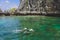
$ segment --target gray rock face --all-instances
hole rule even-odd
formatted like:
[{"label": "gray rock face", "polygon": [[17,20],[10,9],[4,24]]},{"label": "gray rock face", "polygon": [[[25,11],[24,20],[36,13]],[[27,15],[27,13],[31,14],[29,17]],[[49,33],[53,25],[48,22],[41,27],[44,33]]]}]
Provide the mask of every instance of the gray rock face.
[{"label": "gray rock face", "polygon": [[39,3],[40,0],[21,0],[19,7],[19,9],[25,11],[26,10],[30,10],[34,11],[38,9]]},{"label": "gray rock face", "polygon": [[29,0],[29,4],[30,8],[28,8],[32,11],[34,11],[38,10],[39,2],[39,0]]},{"label": "gray rock face", "polygon": [[23,10],[21,9],[25,8],[26,0],[22,0],[20,1],[19,10]]},{"label": "gray rock face", "polygon": [[60,12],[60,0],[54,0],[54,5],[56,10]]},{"label": "gray rock face", "polygon": [[[55,0],[20,0],[20,4],[18,8],[20,12],[21,11],[47,11],[49,12],[53,11],[60,10],[60,1],[58,0],[59,1]],[[55,7],[55,8],[54,9],[54,7]]]}]

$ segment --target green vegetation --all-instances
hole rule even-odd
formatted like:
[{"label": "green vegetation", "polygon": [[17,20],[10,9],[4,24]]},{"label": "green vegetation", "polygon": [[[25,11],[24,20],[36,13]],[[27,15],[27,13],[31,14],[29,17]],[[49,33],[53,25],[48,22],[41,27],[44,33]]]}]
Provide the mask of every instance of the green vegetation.
[{"label": "green vegetation", "polygon": [[8,10],[11,11],[9,12],[13,14],[15,12],[16,8],[12,8]]},{"label": "green vegetation", "polygon": [[2,9],[0,7],[0,12],[2,12]]}]

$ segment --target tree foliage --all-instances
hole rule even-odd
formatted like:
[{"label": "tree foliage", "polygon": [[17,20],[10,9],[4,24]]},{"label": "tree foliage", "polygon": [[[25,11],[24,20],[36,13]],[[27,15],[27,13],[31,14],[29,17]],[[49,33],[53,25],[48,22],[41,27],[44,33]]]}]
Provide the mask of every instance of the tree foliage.
[{"label": "tree foliage", "polygon": [[2,12],[2,9],[0,7],[0,12]]},{"label": "tree foliage", "polygon": [[14,13],[16,9],[17,8],[11,8],[10,11],[12,13]]}]

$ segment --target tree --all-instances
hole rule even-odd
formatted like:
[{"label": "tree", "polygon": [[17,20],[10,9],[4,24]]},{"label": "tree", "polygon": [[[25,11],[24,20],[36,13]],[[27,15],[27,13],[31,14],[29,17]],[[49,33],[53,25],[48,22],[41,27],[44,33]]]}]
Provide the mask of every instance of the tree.
[{"label": "tree", "polygon": [[13,14],[15,12],[16,8],[12,8],[8,11],[11,11],[9,12]]},{"label": "tree", "polygon": [[0,7],[0,12],[2,12],[2,9]]}]

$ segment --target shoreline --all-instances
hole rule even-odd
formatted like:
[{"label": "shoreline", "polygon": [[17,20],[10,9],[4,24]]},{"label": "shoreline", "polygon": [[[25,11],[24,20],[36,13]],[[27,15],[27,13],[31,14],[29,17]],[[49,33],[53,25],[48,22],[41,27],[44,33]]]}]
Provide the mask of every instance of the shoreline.
[{"label": "shoreline", "polygon": [[32,13],[34,14],[30,13],[23,14],[21,13],[16,13],[12,14],[8,13],[0,13],[0,16],[30,16],[28,15],[33,16],[47,16],[56,17],[60,17],[60,13]]}]

